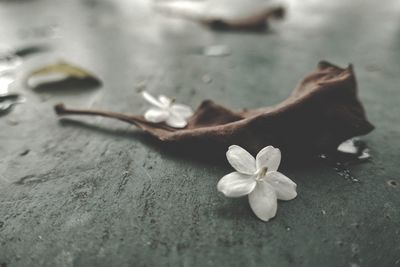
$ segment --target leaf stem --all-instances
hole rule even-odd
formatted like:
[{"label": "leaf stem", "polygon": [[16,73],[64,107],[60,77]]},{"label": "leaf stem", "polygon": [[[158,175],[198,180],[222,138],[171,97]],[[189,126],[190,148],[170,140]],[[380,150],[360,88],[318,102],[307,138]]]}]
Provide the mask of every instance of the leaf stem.
[{"label": "leaf stem", "polygon": [[144,119],[138,116],[127,115],[119,113],[107,111],[98,110],[78,109],[74,109],[66,108],[64,104],[60,103],[54,106],[54,107],[56,114],[60,116],[67,115],[81,115],[98,116],[111,118],[120,120],[129,123],[135,123],[133,124],[140,123],[147,123]]}]

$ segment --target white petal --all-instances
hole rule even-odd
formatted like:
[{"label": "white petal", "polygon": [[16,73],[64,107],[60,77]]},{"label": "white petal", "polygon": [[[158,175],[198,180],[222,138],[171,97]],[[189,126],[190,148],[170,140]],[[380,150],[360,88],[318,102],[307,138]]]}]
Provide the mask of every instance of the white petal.
[{"label": "white petal", "polygon": [[226,175],[218,182],[217,187],[218,191],[222,192],[225,196],[230,197],[238,197],[246,195],[253,191],[256,185],[256,181],[254,180],[252,176],[246,175],[237,172],[233,172],[231,173]]},{"label": "white petal", "polygon": [[268,146],[264,148],[257,154],[256,159],[256,167],[258,170],[262,168],[268,168],[268,171],[277,171],[280,164],[281,158],[281,153],[279,149],[275,148],[272,146]]},{"label": "white petal", "polygon": [[142,94],[143,98],[151,104],[160,108],[164,108],[165,106],[158,100],[146,91],[142,91]]},{"label": "white petal", "polygon": [[168,119],[169,115],[169,112],[166,110],[164,110],[156,108],[151,108],[146,112],[144,116],[147,121],[157,123],[162,122]]},{"label": "white petal", "polygon": [[169,117],[166,121],[166,124],[174,128],[182,128],[186,127],[187,123],[187,121],[182,117],[178,115],[171,113]]},{"label": "white petal", "polygon": [[179,104],[173,104],[171,108],[172,111],[176,114],[178,114],[184,118],[188,118],[192,116],[193,115],[193,111],[192,111],[191,107],[185,105]]},{"label": "white petal", "polygon": [[253,156],[248,152],[244,149],[239,146],[235,145],[231,145],[233,146],[230,146],[226,154],[227,158],[228,161],[235,170],[241,173],[250,175],[254,174],[256,170],[255,167],[255,160]]},{"label": "white petal", "polygon": [[270,184],[272,186],[276,193],[278,199],[283,200],[289,200],[294,199],[297,195],[296,189],[297,185],[290,179],[281,173],[277,172],[273,171],[275,172],[267,172],[266,176],[263,180]]},{"label": "white petal", "polygon": [[277,207],[277,198],[274,190],[271,185],[265,182],[258,182],[255,188],[249,195],[249,203],[251,208],[257,217],[264,221],[267,221],[272,218],[276,215]]},{"label": "white petal", "polygon": [[171,104],[172,100],[164,95],[160,95],[158,98],[159,102],[160,102],[165,106],[167,107],[168,106]]}]

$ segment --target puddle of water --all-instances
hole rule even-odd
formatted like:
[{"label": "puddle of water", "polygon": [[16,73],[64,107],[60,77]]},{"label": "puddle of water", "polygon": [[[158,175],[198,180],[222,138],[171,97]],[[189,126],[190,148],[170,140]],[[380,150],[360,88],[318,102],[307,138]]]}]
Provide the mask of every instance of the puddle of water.
[{"label": "puddle of water", "polygon": [[360,182],[360,180],[353,176],[348,166],[354,164],[365,162],[371,158],[370,152],[365,142],[358,138],[354,138],[347,140],[338,146],[336,153],[326,154],[322,154],[318,157],[330,164],[333,168],[337,174],[345,179],[350,181],[356,183]]},{"label": "puddle of water", "polygon": [[371,158],[370,152],[365,142],[358,138],[353,138],[348,140],[347,140],[338,146],[336,153],[325,154],[321,154],[319,157],[322,159],[328,159],[331,161],[342,164],[358,163],[363,162]]},{"label": "puddle of water", "polygon": [[367,147],[365,142],[358,138],[352,138],[340,144],[337,150],[342,153],[347,154],[347,156],[353,156],[359,160],[365,160],[370,158],[371,156],[368,148]]}]

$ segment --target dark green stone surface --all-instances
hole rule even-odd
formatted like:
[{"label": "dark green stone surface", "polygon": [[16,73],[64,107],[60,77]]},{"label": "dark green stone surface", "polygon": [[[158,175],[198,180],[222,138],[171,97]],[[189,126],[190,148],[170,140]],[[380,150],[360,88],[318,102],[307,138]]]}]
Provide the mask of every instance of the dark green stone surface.
[{"label": "dark green stone surface", "polygon": [[[270,33],[215,33],[190,22],[169,18],[153,13],[145,1],[77,1],[33,0],[29,1],[0,1],[0,38],[2,46],[22,47],[34,44],[47,44],[49,52],[33,54],[25,60],[13,89],[24,94],[28,101],[0,119],[0,266],[353,266],[400,266],[400,186],[389,186],[388,181],[393,180],[400,184],[399,154],[400,140],[400,75],[400,5],[397,0],[377,1],[290,1],[286,20],[273,25]],[[312,70],[321,58],[340,65],[354,64],[362,100],[376,130],[365,138],[373,158],[368,162],[348,167],[352,179],[335,170],[332,165],[321,162],[302,168],[281,170],[298,183],[298,196],[295,200],[279,204],[277,217],[268,223],[258,220],[250,210],[246,198],[227,199],[216,191],[217,180],[232,170],[227,165],[204,163],[168,154],[129,125],[105,119],[84,117],[60,122],[53,112],[52,105],[60,100],[73,107],[96,107],[128,113],[142,113],[147,106],[135,90],[144,84],[150,92],[166,94],[194,107],[207,97],[232,108],[255,107],[275,104],[284,99],[302,77]],[[23,77],[30,69],[60,58],[73,62],[89,69],[100,76],[104,83],[102,88],[73,93],[64,91],[38,93],[24,87]],[[232,48],[232,54],[226,57],[209,58],[198,53],[205,45],[224,44]],[[202,81],[204,74],[213,78],[209,84]]]}]

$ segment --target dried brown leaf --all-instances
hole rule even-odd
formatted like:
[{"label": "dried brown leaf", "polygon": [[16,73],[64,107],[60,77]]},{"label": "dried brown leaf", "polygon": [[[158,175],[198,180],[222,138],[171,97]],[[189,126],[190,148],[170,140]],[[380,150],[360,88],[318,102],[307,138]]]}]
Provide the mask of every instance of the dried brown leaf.
[{"label": "dried brown leaf", "polygon": [[57,105],[55,109],[58,115],[96,115],[118,119],[135,125],[151,135],[164,142],[209,151],[216,151],[224,153],[229,145],[236,144],[253,153],[268,145],[278,147],[286,154],[292,156],[300,156],[320,154],[335,150],[340,143],[352,137],[367,134],[375,128],[368,122],[363,106],[357,96],[357,88],[356,81],[352,66],[343,69],[322,60],[313,72],[304,78],[293,92],[290,97],[276,106],[236,112],[232,111],[209,100],[203,102],[190,119],[187,127],[183,129],[175,129],[162,124],[149,123],[141,116],[133,116],[110,112],[91,110],[68,109],[62,104]]}]

